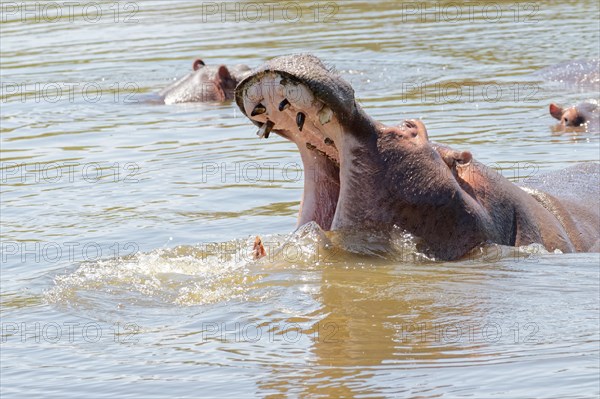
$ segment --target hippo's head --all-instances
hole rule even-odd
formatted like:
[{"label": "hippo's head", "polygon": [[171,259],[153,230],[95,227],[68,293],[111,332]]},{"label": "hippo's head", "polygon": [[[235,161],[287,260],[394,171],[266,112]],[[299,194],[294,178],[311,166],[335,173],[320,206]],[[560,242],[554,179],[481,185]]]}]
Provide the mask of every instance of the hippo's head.
[{"label": "hippo's head", "polygon": [[200,59],[196,59],[192,65],[192,71],[159,93],[164,99],[164,103],[169,104],[191,102],[221,102],[233,99],[233,91],[241,76],[237,72],[249,71],[248,67],[238,66],[234,73],[231,73],[229,69],[224,65],[216,66],[208,66]]},{"label": "hippo's head", "polygon": [[549,107],[549,111],[552,116],[559,121],[561,126],[570,127],[577,127],[582,125],[586,123],[585,116],[581,115],[577,108],[575,107],[564,108],[552,102]]},{"label": "hippo's head", "polygon": [[[486,239],[489,216],[477,199],[479,175],[471,170],[471,154],[436,145],[429,141],[425,127],[420,121],[408,121],[399,126],[385,126],[372,120],[355,101],[353,88],[329,69],[317,57],[302,54],[276,58],[250,73],[236,88],[235,99],[241,111],[259,128],[258,136],[268,138],[272,131],[298,145],[305,171],[304,192],[298,224],[315,221],[324,229],[387,229],[397,226],[425,239],[435,257],[454,257]],[[456,235],[456,240],[449,240],[448,235]],[[445,248],[452,241],[455,248]]]}]

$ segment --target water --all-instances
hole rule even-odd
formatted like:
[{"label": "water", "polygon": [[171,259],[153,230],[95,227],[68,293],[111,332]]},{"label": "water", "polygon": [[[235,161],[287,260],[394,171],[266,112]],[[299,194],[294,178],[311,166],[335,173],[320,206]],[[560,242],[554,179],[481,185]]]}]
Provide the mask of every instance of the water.
[{"label": "water", "polygon": [[[329,238],[312,225],[293,233],[302,187],[301,162],[294,146],[280,139],[258,140],[251,124],[230,104],[156,105],[135,101],[161,89],[190,69],[193,58],[202,57],[209,63],[258,65],[273,56],[303,51],[322,57],[351,82],[365,110],[383,123],[400,123],[404,118],[422,117],[432,139],[465,149],[516,182],[535,174],[599,158],[599,135],[579,131],[556,132],[546,106],[551,102],[568,104],[598,97],[594,87],[576,87],[545,81],[541,69],[567,60],[599,58],[598,2],[493,3],[494,8],[451,8],[458,3],[419,3],[424,13],[410,4],[391,1],[328,3],[300,2],[267,7],[264,3],[219,3],[146,1],[131,3],[102,2],[101,17],[94,7],[69,9],[61,3],[38,4],[33,14],[23,14],[19,4],[2,3],[2,143],[1,397],[253,397],[495,397],[582,398],[599,396],[599,254],[550,254],[535,245],[519,250],[491,246],[461,262],[443,263],[424,260],[400,239],[400,255],[357,256],[330,247]],[[259,262],[251,261],[250,250],[255,234],[261,234],[271,256]],[[239,13],[223,15],[214,6],[239,8]]]}]

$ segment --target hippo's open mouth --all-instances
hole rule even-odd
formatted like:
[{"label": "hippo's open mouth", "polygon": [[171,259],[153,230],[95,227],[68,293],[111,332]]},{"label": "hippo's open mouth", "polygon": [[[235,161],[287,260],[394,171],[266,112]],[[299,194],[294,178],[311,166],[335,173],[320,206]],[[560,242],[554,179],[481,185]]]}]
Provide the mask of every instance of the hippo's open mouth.
[{"label": "hippo's open mouth", "polygon": [[292,76],[285,73],[274,71],[266,71],[243,82],[238,89],[237,101],[240,107],[259,129],[257,134],[267,139],[272,131],[297,144],[304,166],[304,189],[298,225],[315,220],[323,229],[329,229],[333,222],[340,191],[340,162],[342,155],[335,142],[342,132],[338,118],[327,104],[315,96],[312,90]]},{"label": "hippo's open mouth", "polygon": [[[380,174],[387,169],[380,162],[388,162],[385,156],[365,153],[377,148],[381,143],[376,132],[380,132],[395,144],[402,142],[411,147],[415,142],[428,143],[426,128],[420,121],[405,121],[403,125],[389,128],[372,120],[355,102],[353,90],[349,84],[332,73],[315,57],[308,55],[300,55],[292,57],[280,57],[254,71],[237,85],[235,97],[240,110],[259,128],[258,135],[267,139],[272,131],[295,143],[300,152],[305,171],[304,188],[298,225],[315,220],[324,230],[344,228],[353,215],[360,213],[354,206],[356,199],[348,200],[359,191],[360,200],[375,203],[383,190],[388,190],[381,182],[387,178]],[[435,162],[446,163],[451,169],[455,167],[457,158],[467,162],[471,159],[469,153],[458,154],[450,149],[422,146],[426,150],[425,158],[435,156]],[[370,220],[383,220],[387,218],[384,208],[373,207],[368,213]],[[418,151],[410,151],[416,159],[411,165],[417,166]],[[410,173],[411,168],[404,168],[404,173]],[[426,202],[426,198],[420,197],[419,202]]]},{"label": "hippo's open mouth", "polygon": [[[298,221],[299,225],[314,221],[326,230],[349,231],[386,231],[398,227],[418,237],[433,236],[426,244],[426,251],[436,257],[444,250],[443,256],[448,256],[444,243],[453,235],[468,237],[462,245],[452,250],[458,253],[481,240],[477,218],[482,218],[475,202],[461,186],[456,178],[459,164],[470,164],[471,154],[440,147],[429,142],[425,127],[421,121],[410,120],[399,126],[386,126],[370,118],[356,102],[353,89],[348,83],[330,70],[316,57],[308,55],[296,55],[275,58],[246,77],[236,87],[235,98],[240,110],[259,128],[258,136],[268,138],[272,131],[295,143],[300,152],[305,172],[303,197]],[[431,217],[435,212],[444,213],[439,217]]]}]

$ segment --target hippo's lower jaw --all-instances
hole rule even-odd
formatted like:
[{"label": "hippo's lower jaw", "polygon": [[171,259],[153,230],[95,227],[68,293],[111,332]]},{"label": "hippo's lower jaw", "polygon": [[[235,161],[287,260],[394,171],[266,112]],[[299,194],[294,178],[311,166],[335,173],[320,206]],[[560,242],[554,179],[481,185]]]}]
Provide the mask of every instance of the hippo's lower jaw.
[{"label": "hippo's lower jaw", "polygon": [[389,230],[398,227],[419,238],[419,250],[437,259],[458,259],[482,243],[489,242],[507,245],[524,245],[535,242],[544,244],[549,250],[559,249],[565,252],[586,249],[589,243],[571,241],[564,227],[569,215],[556,215],[546,209],[531,196],[495,172],[472,160],[470,152],[461,152],[429,142],[424,126],[419,121],[408,121],[402,126],[387,127],[372,120],[355,102],[352,88],[345,81],[332,74],[316,57],[301,55],[276,58],[246,77],[236,88],[235,99],[242,112],[259,128],[258,135],[267,138],[274,132],[294,142],[299,149],[305,170],[304,188],[299,224],[315,221],[325,230]]}]

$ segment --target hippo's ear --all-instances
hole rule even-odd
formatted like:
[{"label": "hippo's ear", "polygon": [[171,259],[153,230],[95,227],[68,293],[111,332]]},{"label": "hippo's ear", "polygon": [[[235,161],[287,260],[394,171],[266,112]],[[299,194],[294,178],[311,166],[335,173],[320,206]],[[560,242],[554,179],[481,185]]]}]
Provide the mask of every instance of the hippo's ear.
[{"label": "hippo's ear", "polygon": [[226,66],[222,65],[219,68],[217,73],[219,78],[223,81],[232,80],[232,78]]},{"label": "hippo's ear", "polygon": [[217,96],[219,101],[224,101],[232,94],[230,93],[235,87],[235,80],[231,76],[226,66],[222,65],[218,68],[214,81],[215,92]]},{"label": "hippo's ear", "polygon": [[458,165],[468,165],[473,158],[471,152],[467,151],[462,151],[454,150],[448,147],[442,146],[437,148],[438,152],[448,167],[453,170]]},{"label": "hippo's ear", "polygon": [[564,112],[563,108],[554,103],[551,103],[549,107],[549,111],[550,113],[555,119],[560,120],[562,119],[562,116]]},{"label": "hippo's ear", "polygon": [[473,157],[472,158],[472,153],[469,151],[464,151],[460,153],[456,158],[457,163],[461,165],[465,165],[470,163]]},{"label": "hippo's ear", "polygon": [[196,71],[202,67],[203,66],[205,66],[205,63],[200,59],[196,59],[193,63],[193,70]]}]

